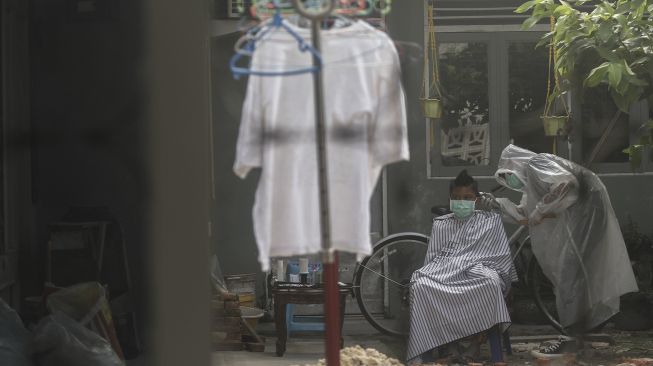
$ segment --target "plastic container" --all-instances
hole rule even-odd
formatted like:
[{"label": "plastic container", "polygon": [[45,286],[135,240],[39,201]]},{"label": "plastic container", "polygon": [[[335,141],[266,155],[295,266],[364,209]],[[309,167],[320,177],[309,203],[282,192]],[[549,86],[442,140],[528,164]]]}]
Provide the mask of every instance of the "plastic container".
[{"label": "plastic container", "polygon": [[552,136],[565,135],[566,133],[565,127],[569,118],[568,116],[541,116],[542,121],[544,126],[545,136]]},{"label": "plastic container", "polygon": [[229,291],[236,294],[249,293],[254,293],[256,286],[256,276],[255,272],[250,274],[239,274],[229,275],[225,276],[225,280],[227,287]]},{"label": "plastic container", "polygon": [[425,117],[429,118],[438,119],[442,117],[442,103],[440,99],[434,98],[425,98],[421,99],[423,110]]},{"label": "plastic container", "polygon": [[241,313],[241,317],[250,325],[252,329],[256,329],[257,324],[259,320],[264,314],[264,310],[257,308],[242,306],[240,307]]}]

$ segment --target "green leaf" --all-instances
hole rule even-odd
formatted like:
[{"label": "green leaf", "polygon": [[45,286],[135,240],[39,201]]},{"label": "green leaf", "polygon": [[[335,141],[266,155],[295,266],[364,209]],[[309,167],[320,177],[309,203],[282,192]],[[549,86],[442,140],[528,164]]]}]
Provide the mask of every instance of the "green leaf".
[{"label": "green leaf", "polygon": [[532,28],[533,26],[539,22],[542,18],[541,16],[534,16],[530,17],[524,21],[521,27],[524,30]]},{"label": "green leaf", "polygon": [[626,60],[624,59],[625,60],[622,60],[623,71],[624,69],[626,73],[631,76],[635,76],[635,74],[628,64]]},{"label": "green leaf", "polygon": [[623,78],[617,86],[612,89],[623,96],[625,96],[628,92],[629,88],[631,88],[631,86],[627,79]]},{"label": "green leaf", "polygon": [[614,88],[618,88],[620,83],[621,83],[623,71],[622,70],[622,65],[619,63],[613,62],[609,64],[607,72],[608,74],[608,79],[610,87]]},{"label": "green leaf", "polygon": [[554,11],[553,14],[554,17],[559,17],[572,14],[574,9],[567,5],[559,5],[561,6],[557,6]]},{"label": "green leaf", "polygon": [[637,66],[642,65],[650,61],[653,61],[651,58],[652,57],[642,57],[636,60],[631,64],[631,68]]},{"label": "green leaf", "polygon": [[584,81],[584,85],[588,87],[594,87],[600,84],[604,80],[609,68],[610,64],[605,62],[597,67],[591,70],[588,76]]},{"label": "green leaf", "polygon": [[616,14],[611,17],[614,19],[618,22],[618,24],[622,26],[622,27],[626,27],[628,22],[628,20],[626,16],[622,14]]},{"label": "green leaf", "polygon": [[625,0],[621,0],[617,2],[616,12],[620,14],[623,14],[631,11],[632,7],[632,2],[638,0],[631,0],[623,1]]},{"label": "green leaf", "polygon": [[629,155],[630,164],[632,169],[635,170],[641,166],[642,160],[642,154],[643,146],[639,145],[632,145],[627,148],[623,150],[623,152]]},{"label": "green leaf", "polygon": [[549,32],[545,34],[536,45],[535,47],[538,48],[545,45],[549,45],[550,44],[554,34],[554,32]]},{"label": "green leaf", "polygon": [[514,12],[519,14],[524,13],[529,10],[534,6],[536,5],[536,0],[530,0],[532,1],[528,1],[519,6]]},{"label": "green leaf", "polygon": [[617,106],[622,112],[627,113],[629,112],[630,103],[625,96],[619,93],[614,89],[611,89],[610,91],[613,100]]},{"label": "green leaf", "polygon": [[608,17],[613,15],[615,13],[615,9],[613,8],[613,4],[607,1],[603,1],[602,3],[597,5],[597,7],[595,11],[600,11],[602,10],[604,14],[608,16]]},{"label": "green leaf", "polygon": [[613,62],[617,62],[619,61],[619,57],[613,52],[615,51],[602,46],[598,46],[597,45],[596,50],[602,58],[608,61]]},{"label": "green leaf", "polygon": [[573,43],[573,44],[569,49],[570,54],[576,55],[575,59],[582,59],[584,54],[586,54],[588,50],[592,50],[596,47],[593,39],[581,39]]},{"label": "green leaf", "polygon": [[611,24],[606,22],[601,24],[597,32],[598,37],[602,42],[606,42],[611,39],[614,35],[613,31],[612,26]]},{"label": "green leaf", "polygon": [[641,167],[642,161],[642,150],[643,150],[641,146],[638,146],[635,150],[631,152],[630,157],[631,168],[634,170],[640,167]]},{"label": "green leaf", "polygon": [[640,5],[637,8],[633,15],[635,19],[641,19],[646,11],[646,9],[647,1],[644,1],[642,0]]}]

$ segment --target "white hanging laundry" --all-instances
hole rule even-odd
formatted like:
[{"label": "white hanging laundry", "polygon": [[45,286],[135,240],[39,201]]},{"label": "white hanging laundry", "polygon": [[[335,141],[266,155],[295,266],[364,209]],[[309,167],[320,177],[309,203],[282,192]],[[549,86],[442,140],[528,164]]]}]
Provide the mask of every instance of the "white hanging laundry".
[{"label": "white hanging laundry", "polygon": [[[392,40],[384,33],[360,20],[350,26],[322,31],[322,48],[326,128],[329,204],[333,250],[355,253],[361,258],[371,253],[369,201],[382,167],[387,164],[409,159],[404,91],[401,84],[399,59]],[[243,179],[252,168],[262,168],[253,211],[255,235],[259,251],[259,260],[264,271],[269,270],[269,257],[293,256],[319,252],[321,248],[313,74],[273,77],[249,76],[233,171]],[[311,54],[299,50],[296,40],[283,30],[274,31],[259,43],[252,57],[252,69],[282,70],[312,65]],[[310,39],[310,31],[292,26],[303,38]]]}]

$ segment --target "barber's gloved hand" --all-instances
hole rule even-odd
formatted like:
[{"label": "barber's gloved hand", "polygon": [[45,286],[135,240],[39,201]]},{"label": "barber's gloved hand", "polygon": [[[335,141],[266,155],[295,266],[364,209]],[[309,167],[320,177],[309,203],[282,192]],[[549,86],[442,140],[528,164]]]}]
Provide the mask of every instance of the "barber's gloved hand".
[{"label": "barber's gloved hand", "polygon": [[496,201],[493,195],[489,193],[482,193],[480,197],[478,202],[479,208],[486,210],[498,210],[500,209],[500,205]]},{"label": "barber's gloved hand", "polygon": [[528,219],[530,225],[535,226],[539,225],[541,223],[545,216],[543,215],[542,215],[537,209],[533,211],[529,217],[529,221]]}]

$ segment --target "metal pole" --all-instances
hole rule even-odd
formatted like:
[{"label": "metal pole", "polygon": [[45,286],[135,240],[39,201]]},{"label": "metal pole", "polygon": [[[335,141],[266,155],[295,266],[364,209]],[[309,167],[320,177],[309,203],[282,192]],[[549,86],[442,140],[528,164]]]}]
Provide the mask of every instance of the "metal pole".
[{"label": "metal pole", "polygon": [[[324,96],[322,65],[321,59],[317,55],[313,55],[313,65],[317,67],[318,71],[314,73],[314,98],[316,118],[316,141],[318,165],[318,180],[321,239],[325,279],[325,297],[324,301],[326,334],[326,358],[328,366],[340,366],[340,316],[338,278],[338,266],[337,253],[331,249],[331,232],[329,210],[328,177],[326,143]],[[308,11],[300,0],[293,0],[294,7],[299,14],[311,20],[311,28],[312,44],[317,54],[321,54],[320,22],[329,15],[335,7],[335,1],[331,0],[326,7],[316,12]]]},{"label": "metal pole", "polygon": [[[324,99],[323,76],[320,68],[314,74],[314,90],[316,121],[316,140],[318,164],[318,182],[320,214],[320,222],[324,269],[325,269],[325,297],[326,337],[326,358],[328,366],[340,366],[339,352],[340,346],[340,334],[339,297],[337,269],[337,253],[331,250],[331,236],[329,210],[328,173],[327,162]],[[312,24],[312,38],[313,46],[319,54],[321,52],[320,21],[313,19]],[[319,67],[322,63],[317,57],[313,55],[313,64]]]}]

